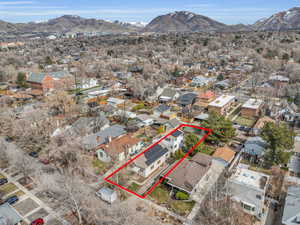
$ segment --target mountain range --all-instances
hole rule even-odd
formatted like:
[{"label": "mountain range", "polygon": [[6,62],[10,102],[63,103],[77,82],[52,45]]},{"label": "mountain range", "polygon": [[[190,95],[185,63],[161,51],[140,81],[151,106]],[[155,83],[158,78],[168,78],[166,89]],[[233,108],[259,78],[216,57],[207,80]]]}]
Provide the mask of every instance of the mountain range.
[{"label": "mountain range", "polygon": [[227,32],[234,31],[248,31],[255,30],[259,31],[276,30],[281,30],[300,29],[300,7],[296,7],[289,10],[277,13],[266,19],[262,19],[251,25],[245,25],[241,24],[233,25],[227,25],[205,16],[185,11],[181,11],[170,13],[156,17],[150,23],[145,26],[145,24],[140,22],[135,22],[127,23],[116,21],[114,22],[96,19],[87,19],[77,16],[66,15],[43,22],[36,23],[32,22],[28,23],[11,23],[0,20],[0,33],[19,33],[42,32],[50,33],[85,32],[106,32],[113,33],[136,32],[156,32],[160,33],[173,32],[198,32],[223,31]]}]

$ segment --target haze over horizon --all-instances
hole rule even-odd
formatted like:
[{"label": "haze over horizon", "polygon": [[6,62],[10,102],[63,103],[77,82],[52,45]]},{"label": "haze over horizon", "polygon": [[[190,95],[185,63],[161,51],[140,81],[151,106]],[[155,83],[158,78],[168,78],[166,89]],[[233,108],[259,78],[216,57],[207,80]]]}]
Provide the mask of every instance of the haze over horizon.
[{"label": "haze over horizon", "polygon": [[176,11],[189,11],[206,16],[227,24],[236,24],[240,23],[247,24],[251,24],[260,19],[268,17],[275,13],[299,6],[299,1],[293,0],[288,0],[284,2],[281,0],[265,0],[267,1],[255,0],[225,0],[221,2],[217,0],[204,1],[188,0],[183,3],[179,0],[164,0],[166,1],[153,0],[150,2],[143,2],[136,0],[119,0],[103,1],[91,0],[87,1],[81,0],[74,1],[68,0],[35,0],[29,1],[0,0],[0,19],[9,22],[37,22],[44,21],[64,15],[75,15],[87,18],[92,18],[108,20],[112,21],[117,20],[127,22],[149,22],[157,16]]}]

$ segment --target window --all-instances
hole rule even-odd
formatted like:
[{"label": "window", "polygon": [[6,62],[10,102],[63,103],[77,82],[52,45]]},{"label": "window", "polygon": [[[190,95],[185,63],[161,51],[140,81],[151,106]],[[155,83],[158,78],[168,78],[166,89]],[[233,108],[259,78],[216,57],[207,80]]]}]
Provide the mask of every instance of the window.
[{"label": "window", "polygon": [[249,205],[242,202],[241,201],[241,206],[245,209],[249,211],[255,211],[255,207],[253,207]]},{"label": "window", "polygon": [[102,151],[98,152],[100,153],[100,157],[103,158],[104,156],[103,152]]},{"label": "window", "polygon": [[256,195],[257,200],[258,199],[261,199],[261,195]]}]

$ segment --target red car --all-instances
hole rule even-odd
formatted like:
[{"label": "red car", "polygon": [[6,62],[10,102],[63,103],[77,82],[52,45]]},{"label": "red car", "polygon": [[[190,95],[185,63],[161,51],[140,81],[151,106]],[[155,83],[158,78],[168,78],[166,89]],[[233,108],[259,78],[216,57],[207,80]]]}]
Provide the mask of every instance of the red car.
[{"label": "red car", "polygon": [[35,220],[30,224],[33,225],[44,225],[44,220],[41,218],[39,218]]}]

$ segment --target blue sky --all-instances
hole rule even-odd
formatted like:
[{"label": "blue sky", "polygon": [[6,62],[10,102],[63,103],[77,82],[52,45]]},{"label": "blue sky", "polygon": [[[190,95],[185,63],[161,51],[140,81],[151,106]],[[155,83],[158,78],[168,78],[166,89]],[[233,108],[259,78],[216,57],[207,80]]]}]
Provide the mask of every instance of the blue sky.
[{"label": "blue sky", "polygon": [[78,15],[87,18],[95,18],[109,20],[113,21],[116,20],[132,22],[138,21],[149,22],[156,16],[171,12],[184,10],[198,13],[227,24],[235,24],[240,23],[249,24],[280,11],[286,10],[293,7],[300,6],[300,0],[205,0],[153,0],[149,1],[141,0],[0,0],[0,20],[15,22],[44,21],[63,15]]}]

